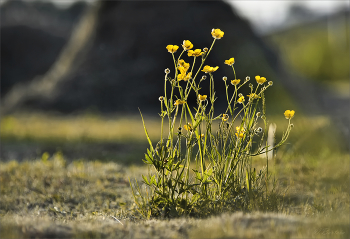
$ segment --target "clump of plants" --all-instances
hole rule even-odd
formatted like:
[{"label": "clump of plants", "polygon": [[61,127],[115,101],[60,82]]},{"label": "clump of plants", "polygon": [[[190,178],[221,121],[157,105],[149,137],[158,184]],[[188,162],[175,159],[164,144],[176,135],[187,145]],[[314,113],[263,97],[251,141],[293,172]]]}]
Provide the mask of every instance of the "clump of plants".
[{"label": "clump of plants", "polygon": [[[237,78],[234,66],[235,59],[231,58],[223,62],[232,68],[234,79],[230,80],[225,76],[218,82],[213,78],[219,66],[209,66],[204,64],[213,48],[215,42],[224,36],[224,32],[219,29],[213,29],[211,33],[214,39],[210,48],[196,49],[189,40],[184,40],[182,45],[183,51],[176,57],[178,51],[180,47],[176,45],[169,45],[165,47],[172,56],[174,64],[174,71],[172,75],[169,69],[165,69],[164,88],[164,95],[159,97],[161,113],[160,139],[154,146],[148,134],[142,114],[141,115],[149,145],[143,161],[150,166],[149,175],[142,175],[146,187],[139,185],[137,181],[131,185],[134,198],[138,211],[145,217],[175,217],[183,215],[200,216],[230,210],[249,210],[254,200],[263,198],[267,199],[269,191],[268,152],[277,148],[286,142],[292,127],[291,120],[295,113],[292,109],[285,111],[284,115],[289,120],[287,128],[278,144],[272,145],[267,145],[267,128],[265,91],[274,84],[263,77],[256,75],[255,79],[257,84],[249,83],[250,77],[241,80]],[[215,91],[214,84],[225,84],[226,88],[227,110],[216,114],[214,104],[217,97]],[[252,157],[266,153],[266,166],[258,171],[252,165]],[[200,84],[205,80],[209,80],[209,95],[204,95]],[[190,107],[188,101],[190,94],[196,94],[196,107]],[[245,96],[240,92],[242,87],[248,84],[251,93]],[[182,57],[186,54],[192,58],[192,64],[186,62]],[[168,129],[165,136],[165,126]]]}]

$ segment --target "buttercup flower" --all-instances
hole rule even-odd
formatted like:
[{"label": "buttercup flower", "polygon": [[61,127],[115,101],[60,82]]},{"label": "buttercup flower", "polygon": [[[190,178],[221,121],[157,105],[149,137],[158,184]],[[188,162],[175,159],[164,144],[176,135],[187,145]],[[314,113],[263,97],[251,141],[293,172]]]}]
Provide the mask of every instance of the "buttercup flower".
[{"label": "buttercup flower", "polygon": [[236,80],[231,80],[231,84],[234,85],[236,85],[240,83],[240,79],[234,79]]},{"label": "buttercup flower", "polygon": [[232,66],[235,62],[234,58],[230,58],[229,60],[225,60],[225,62],[224,63],[230,66]]},{"label": "buttercup flower", "polygon": [[237,137],[242,138],[243,138],[245,133],[245,130],[242,126],[242,128],[239,126],[237,126],[236,129],[237,132],[235,134]]},{"label": "buttercup flower", "polygon": [[284,113],[286,119],[290,119],[294,117],[295,111],[293,110],[286,110]]},{"label": "buttercup flower", "polygon": [[262,98],[260,97],[256,94],[254,93],[252,93],[247,96],[251,99],[255,99]]},{"label": "buttercup flower", "polygon": [[205,101],[207,99],[207,95],[200,95],[199,93],[198,98],[200,101]]},{"label": "buttercup flower", "polygon": [[190,71],[186,76],[186,72],[182,72],[184,73],[180,73],[178,76],[178,80],[181,81],[182,80],[186,81],[190,79],[192,74]]},{"label": "buttercup flower", "polygon": [[188,131],[192,131],[192,127],[190,123],[186,123],[188,124],[184,125],[184,129]]},{"label": "buttercup flower", "polygon": [[212,33],[213,38],[217,39],[221,39],[224,35],[224,32],[219,29],[212,29],[211,35]]},{"label": "buttercup flower", "polygon": [[193,44],[188,40],[184,40],[182,46],[184,49],[185,50],[189,50],[193,48]]},{"label": "buttercup flower", "polygon": [[236,101],[241,104],[242,104],[245,100],[244,96],[243,96],[239,97],[240,98]]},{"label": "buttercup flower", "polygon": [[229,119],[229,115],[227,114],[223,114],[222,121],[227,121]]},{"label": "buttercup flower", "polygon": [[[188,68],[189,70],[190,64],[185,62],[184,60],[180,59],[178,63],[181,67],[183,67],[187,72]],[[180,68],[179,70],[181,71]]]},{"label": "buttercup flower", "polygon": [[174,53],[178,50],[179,46],[175,45],[169,45],[165,48],[167,49],[169,53]]},{"label": "buttercup flower", "polygon": [[266,78],[264,77],[260,77],[259,75],[255,77],[256,80],[258,84],[262,84],[266,82]]},{"label": "buttercup flower", "polygon": [[206,73],[211,73],[216,71],[219,67],[218,66],[214,67],[211,67],[207,65],[203,67],[202,71]]},{"label": "buttercup flower", "polygon": [[186,101],[183,101],[179,99],[177,99],[174,104],[175,106],[178,105],[186,103]]},{"label": "buttercup flower", "polygon": [[202,55],[201,49],[197,49],[195,50],[189,50],[188,52],[188,56],[192,56],[197,57],[201,55]]}]

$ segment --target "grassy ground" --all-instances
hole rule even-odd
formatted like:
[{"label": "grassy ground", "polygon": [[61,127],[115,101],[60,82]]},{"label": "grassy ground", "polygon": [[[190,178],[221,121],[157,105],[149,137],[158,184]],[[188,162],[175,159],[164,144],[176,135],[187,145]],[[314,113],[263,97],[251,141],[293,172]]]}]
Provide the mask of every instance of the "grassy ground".
[{"label": "grassy ground", "polygon": [[[299,115],[293,119],[295,125],[288,144],[278,150],[274,159],[270,161],[270,168],[273,177],[277,179],[277,191],[279,195],[277,209],[269,212],[231,212],[206,218],[183,218],[167,220],[143,220],[135,210],[128,179],[133,178],[141,179],[141,173],[147,172],[147,168],[140,162],[147,144],[139,117],[104,117],[85,115],[66,117],[54,115],[34,114],[17,114],[4,117],[1,122],[0,203],[1,227],[0,238],[187,238],[349,238],[350,236],[349,154],[344,148],[328,119],[324,117],[305,118]],[[153,118],[145,118],[152,139],[159,138],[158,120]],[[272,116],[271,121],[277,122],[277,140],[287,123],[282,116]],[[266,161],[262,157],[255,157],[252,162],[258,167]]]}]

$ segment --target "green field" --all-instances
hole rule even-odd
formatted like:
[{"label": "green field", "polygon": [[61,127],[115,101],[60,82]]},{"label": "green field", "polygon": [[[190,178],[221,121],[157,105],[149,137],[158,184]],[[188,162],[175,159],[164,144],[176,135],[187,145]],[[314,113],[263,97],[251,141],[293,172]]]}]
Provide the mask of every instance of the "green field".
[{"label": "green field", "polygon": [[[308,117],[297,114],[293,120],[294,127],[287,144],[278,150],[269,164],[272,177],[276,179],[276,207],[268,211],[230,212],[205,218],[144,219],[136,212],[129,184],[129,178],[141,180],[141,173],[147,173],[148,168],[141,162],[147,146],[147,142],[139,116],[122,116],[76,115],[68,116],[34,113],[24,113],[5,116],[1,119],[0,206],[1,224],[0,238],[203,238],[350,238],[349,154],[330,120],[325,117]],[[160,135],[159,119],[150,117],[144,117],[151,139],[158,140]],[[271,115],[269,120],[277,124],[276,140],[280,138],[287,123],[282,115]],[[252,161],[257,168],[265,163],[264,158],[256,157]]]}]

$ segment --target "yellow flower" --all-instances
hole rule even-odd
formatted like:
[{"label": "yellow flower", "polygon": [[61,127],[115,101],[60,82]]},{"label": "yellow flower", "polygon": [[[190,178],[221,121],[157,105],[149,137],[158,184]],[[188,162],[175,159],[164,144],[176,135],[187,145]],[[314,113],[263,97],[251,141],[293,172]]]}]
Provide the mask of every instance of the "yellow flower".
[{"label": "yellow flower", "polygon": [[178,80],[180,81],[182,80],[186,81],[190,79],[192,74],[191,72],[186,75],[186,72],[182,72],[184,73],[180,73],[178,76]]},{"label": "yellow flower", "polygon": [[284,113],[286,119],[290,119],[294,117],[295,111],[293,110],[286,110]]},{"label": "yellow flower", "polygon": [[244,96],[243,96],[239,97],[240,98],[236,101],[241,104],[242,104],[245,100]]},{"label": "yellow flower", "polygon": [[200,101],[205,101],[207,99],[207,95],[200,95],[199,93],[198,98]]},{"label": "yellow flower", "polygon": [[250,93],[252,94],[246,95],[251,99],[255,99],[262,98],[260,97],[256,94],[254,93]]},{"label": "yellow flower", "polygon": [[190,64],[185,62],[184,60],[180,59],[178,63],[181,67],[183,67],[187,72],[188,68],[189,70]]},{"label": "yellow flower", "polygon": [[169,45],[165,48],[167,49],[169,53],[174,53],[178,50],[179,46],[175,45]]},{"label": "yellow flower", "polygon": [[190,123],[186,123],[188,124],[184,125],[184,129],[188,131],[192,131],[192,127]]},{"label": "yellow flower", "polygon": [[225,60],[225,62],[224,63],[230,66],[231,66],[235,63],[234,58],[230,58],[229,60]]},{"label": "yellow flower", "polygon": [[174,104],[175,106],[178,105],[186,103],[186,101],[183,101],[179,99],[177,99]]},{"label": "yellow flower", "polygon": [[264,77],[260,77],[259,75],[255,77],[256,80],[258,84],[262,84],[266,82],[266,78]]},{"label": "yellow flower", "polygon": [[201,70],[206,73],[211,73],[216,71],[219,67],[218,66],[214,67],[211,67],[207,65]]},{"label": "yellow flower", "polygon": [[197,57],[201,55],[202,55],[201,49],[197,49],[195,50],[189,50],[188,52],[188,56],[192,56]]},{"label": "yellow flower", "polygon": [[239,126],[237,126],[236,129],[237,132],[235,134],[237,137],[242,138],[243,138],[245,133],[245,130],[242,126],[242,128]]},{"label": "yellow flower", "polygon": [[193,44],[188,40],[184,40],[183,43],[182,48],[183,46],[184,50],[189,50],[193,48]]},{"label": "yellow flower", "polygon": [[223,114],[222,121],[227,121],[229,119],[229,115],[227,114]]},{"label": "yellow flower", "polygon": [[240,79],[234,79],[236,80],[231,80],[231,84],[234,85],[236,85],[240,83]]},{"label": "yellow flower", "polygon": [[217,39],[221,39],[224,35],[224,32],[219,29],[212,29],[211,35],[212,33],[213,38]]}]

